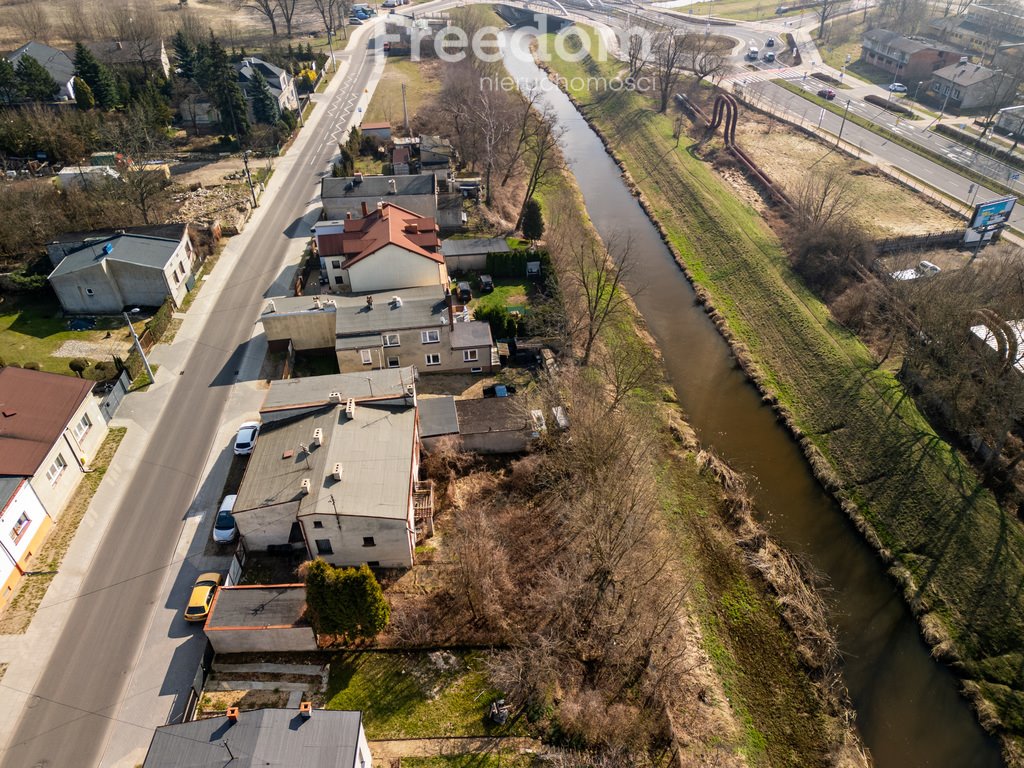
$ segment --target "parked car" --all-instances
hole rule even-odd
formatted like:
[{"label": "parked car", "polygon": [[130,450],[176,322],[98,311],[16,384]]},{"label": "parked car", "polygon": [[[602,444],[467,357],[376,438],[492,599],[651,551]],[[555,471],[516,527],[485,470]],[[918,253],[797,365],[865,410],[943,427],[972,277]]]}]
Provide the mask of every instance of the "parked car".
[{"label": "parked car", "polygon": [[472,298],[472,292],[470,284],[464,281],[457,284],[457,294],[459,299],[463,304],[467,304]]},{"label": "parked car", "polygon": [[774,47],[776,42],[774,38],[773,37],[769,37],[765,42],[765,47]]},{"label": "parked car", "polygon": [[260,422],[246,422],[240,427],[235,439],[234,450],[234,455],[247,455],[252,453],[260,428]]},{"label": "parked car", "polygon": [[817,91],[816,95],[820,97],[830,101],[835,99],[836,93],[833,89],[827,88],[822,88]]},{"label": "parked car", "polygon": [[784,14],[789,12],[791,9],[787,6],[780,6],[776,8],[775,14],[778,15]]},{"label": "parked car", "polygon": [[221,583],[221,574],[214,572],[208,572],[200,575],[196,581],[192,590],[188,604],[184,612],[185,620],[191,622],[205,621],[208,616],[217,589]]},{"label": "parked car", "polygon": [[354,26],[358,26],[363,24],[363,21],[356,17],[353,17],[348,19],[348,24]]},{"label": "parked car", "polygon": [[213,540],[217,543],[230,543],[234,541],[238,534],[236,523],[232,513],[237,496],[236,494],[226,495],[219,508],[213,530]]},{"label": "parked car", "polygon": [[907,93],[907,86],[901,83],[895,82],[888,86],[888,90],[895,93]]},{"label": "parked car", "polygon": [[482,292],[487,293],[494,291],[494,284],[491,276],[486,274],[479,277],[480,288]]},{"label": "parked car", "polygon": [[924,260],[919,263],[917,268],[922,276],[929,276],[937,274],[941,272],[941,268],[929,261]]}]

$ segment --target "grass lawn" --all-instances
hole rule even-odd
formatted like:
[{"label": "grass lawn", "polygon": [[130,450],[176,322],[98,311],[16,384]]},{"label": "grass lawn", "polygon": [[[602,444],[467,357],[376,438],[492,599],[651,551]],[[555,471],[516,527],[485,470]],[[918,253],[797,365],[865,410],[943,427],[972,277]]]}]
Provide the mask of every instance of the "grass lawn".
[{"label": "grass lawn", "polygon": [[737,199],[706,163],[675,146],[671,117],[656,114],[640,94],[607,91],[598,95],[580,94],[589,117],[597,124],[643,191],[695,282],[705,289],[730,328],[749,351],[752,369],[822,456],[837,485],[839,498],[851,502],[893,557],[927,622],[948,636],[948,648],[961,660],[959,670],[991,703],[1013,741],[1024,743],[1024,589],[1024,529],[1012,513],[1002,510],[963,457],[937,435],[892,374],[875,368],[875,360],[858,338],[833,322],[827,308],[791,273],[785,249],[755,210]]},{"label": "grass lawn", "polygon": [[[673,15],[690,15],[698,17],[704,17],[709,16],[748,21],[773,18],[777,17],[775,12],[777,8],[785,3],[772,0],[716,0],[710,3],[699,2],[692,6],[678,9]],[[777,16],[782,19],[788,14]]]},{"label": "grass lawn", "polygon": [[368,739],[423,737],[523,735],[520,720],[512,719],[503,726],[495,726],[487,720],[488,705],[501,695],[487,682],[481,655],[443,651],[429,654],[415,653],[346,652],[331,658],[326,708],[338,710],[362,710]]},{"label": "grass lawn", "polygon": [[427,757],[402,757],[401,762],[402,768],[529,768],[535,764],[533,756],[508,753],[490,753],[486,754]]},{"label": "grass lawn", "polygon": [[405,58],[389,57],[384,72],[364,115],[362,121],[367,122],[388,121],[396,129],[403,123],[402,84],[406,84],[406,101],[410,122],[415,117],[419,109],[425,104],[429,104],[440,91],[441,83],[438,63],[426,61],[417,63]]},{"label": "grass lawn", "polygon": [[529,301],[529,294],[531,287],[526,281],[514,278],[494,278],[494,290],[490,293],[478,294],[472,305],[473,310],[503,305],[510,309],[517,309],[522,312],[527,308]]}]

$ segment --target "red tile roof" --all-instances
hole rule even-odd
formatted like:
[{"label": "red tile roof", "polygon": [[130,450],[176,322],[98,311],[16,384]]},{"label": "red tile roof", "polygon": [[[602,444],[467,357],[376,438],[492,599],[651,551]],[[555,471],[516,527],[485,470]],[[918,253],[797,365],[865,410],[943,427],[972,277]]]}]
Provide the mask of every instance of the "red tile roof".
[{"label": "red tile roof", "polygon": [[0,369],[0,475],[33,476],[81,404],[90,394],[94,382],[74,377],[10,367]]},{"label": "red tile roof", "polygon": [[372,211],[361,219],[345,219],[345,233],[320,236],[318,242],[322,256],[345,255],[346,260],[342,267],[347,268],[388,245],[393,244],[413,253],[440,263],[444,263],[436,221],[431,217],[423,217],[413,212],[390,203],[384,203],[382,207]]}]

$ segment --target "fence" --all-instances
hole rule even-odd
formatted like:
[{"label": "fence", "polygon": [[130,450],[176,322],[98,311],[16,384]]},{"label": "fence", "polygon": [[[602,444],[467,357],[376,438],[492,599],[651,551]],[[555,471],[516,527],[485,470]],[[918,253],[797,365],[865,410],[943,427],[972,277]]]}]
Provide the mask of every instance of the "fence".
[{"label": "fence", "polygon": [[104,419],[108,422],[112,419],[124,396],[128,393],[132,378],[125,368],[114,382],[102,382],[93,392],[101,396],[99,407]]},{"label": "fence", "polygon": [[215,654],[212,644],[207,639],[203,654],[192,681],[181,719],[182,723],[193,720],[204,689],[205,683],[212,668],[212,664]]},{"label": "fence", "polygon": [[962,242],[965,234],[964,230],[950,230],[942,232],[919,235],[912,235],[889,238],[881,240],[875,242],[875,249],[878,255],[900,251],[904,251],[942,246],[956,245]]}]

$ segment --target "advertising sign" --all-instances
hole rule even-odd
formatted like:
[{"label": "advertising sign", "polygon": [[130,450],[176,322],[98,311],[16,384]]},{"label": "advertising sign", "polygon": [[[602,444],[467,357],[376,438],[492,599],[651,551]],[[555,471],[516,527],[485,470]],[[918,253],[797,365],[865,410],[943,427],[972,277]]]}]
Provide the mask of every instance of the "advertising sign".
[{"label": "advertising sign", "polygon": [[988,241],[1002,225],[1006,224],[1012,212],[1017,201],[1016,197],[1006,197],[995,200],[980,203],[976,206],[965,236],[965,243],[975,243],[981,240]]}]

